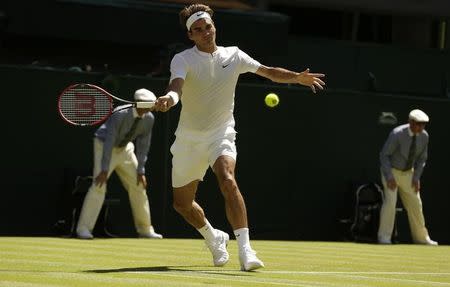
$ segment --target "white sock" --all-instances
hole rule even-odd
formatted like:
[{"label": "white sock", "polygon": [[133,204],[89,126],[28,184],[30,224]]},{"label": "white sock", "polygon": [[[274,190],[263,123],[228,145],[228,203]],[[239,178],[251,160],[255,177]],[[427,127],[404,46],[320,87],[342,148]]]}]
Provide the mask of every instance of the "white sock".
[{"label": "white sock", "polygon": [[202,227],[196,230],[204,237],[206,241],[210,242],[214,240],[216,235],[216,231],[215,230],[211,225],[207,219],[205,219],[206,224]]},{"label": "white sock", "polygon": [[244,246],[246,246],[250,247],[249,236],[249,229],[247,228],[242,228],[234,230],[234,232],[238,245],[239,250],[242,250]]}]

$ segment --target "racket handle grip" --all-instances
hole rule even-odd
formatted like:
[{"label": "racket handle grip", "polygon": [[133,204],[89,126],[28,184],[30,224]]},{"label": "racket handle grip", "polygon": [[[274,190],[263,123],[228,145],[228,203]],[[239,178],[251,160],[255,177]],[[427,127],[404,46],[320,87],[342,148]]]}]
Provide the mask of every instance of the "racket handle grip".
[{"label": "racket handle grip", "polygon": [[144,109],[153,108],[155,104],[155,102],[136,102],[136,108],[142,108]]}]

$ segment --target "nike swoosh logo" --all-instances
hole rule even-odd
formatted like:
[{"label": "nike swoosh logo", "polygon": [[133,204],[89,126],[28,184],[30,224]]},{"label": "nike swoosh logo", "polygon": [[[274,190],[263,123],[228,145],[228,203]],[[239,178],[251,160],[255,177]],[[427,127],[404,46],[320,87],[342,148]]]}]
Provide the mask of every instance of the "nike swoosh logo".
[{"label": "nike swoosh logo", "polygon": [[225,68],[230,65],[228,64],[224,65],[222,65],[222,68]]},{"label": "nike swoosh logo", "polygon": [[198,17],[204,14],[202,13],[204,12],[199,12],[201,13],[197,13],[196,16]]}]

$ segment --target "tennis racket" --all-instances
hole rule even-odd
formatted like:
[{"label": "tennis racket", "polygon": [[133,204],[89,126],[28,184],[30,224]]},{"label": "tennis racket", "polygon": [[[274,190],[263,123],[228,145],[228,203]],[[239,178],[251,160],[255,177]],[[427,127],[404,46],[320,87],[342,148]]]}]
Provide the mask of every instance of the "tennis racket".
[{"label": "tennis racket", "polygon": [[[58,102],[58,111],[62,118],[69,124],[77,126],[92,126],[97,125],[105,121],[111,114],[120,110],[132,107],[141,108],[151,108],[155,105],[155,101],[149,102],[134,102],[122,99],[114,96],[103,89],[95,85],[82,83],[80,84],[75,84],[68,87],[59,95]],[[118,106],[119,103],[127,105]]]}]

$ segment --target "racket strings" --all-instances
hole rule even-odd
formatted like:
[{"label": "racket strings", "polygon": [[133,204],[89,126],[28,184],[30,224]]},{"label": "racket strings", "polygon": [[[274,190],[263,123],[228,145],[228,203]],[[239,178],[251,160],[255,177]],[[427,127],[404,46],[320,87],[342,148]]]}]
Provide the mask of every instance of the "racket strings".
[{"label": "racket strings", "polygon": [[112,102],[109,96],[98,90],[88,87],[75,87],[77,88],[70,89],[64,92],[60,99],[59,106],[61,114],[68,120],[80,125],[91,125],[102,121],[112,113]]}]

